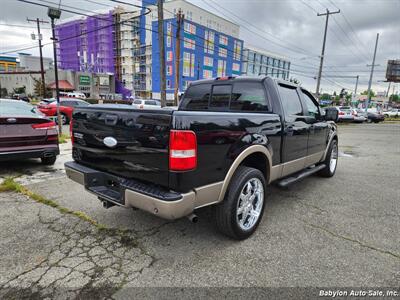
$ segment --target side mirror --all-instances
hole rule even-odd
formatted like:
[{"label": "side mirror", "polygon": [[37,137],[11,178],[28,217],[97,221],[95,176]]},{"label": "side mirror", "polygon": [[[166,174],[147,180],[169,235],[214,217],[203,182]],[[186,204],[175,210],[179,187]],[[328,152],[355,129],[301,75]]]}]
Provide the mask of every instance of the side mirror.
[{"label": "side mirror", "polygon": [[332,107],[327,107],[329,108],[325,108],[325,120],[328,121],[332,121],[337,122],[338,120],[338,110],[336,108]]}]

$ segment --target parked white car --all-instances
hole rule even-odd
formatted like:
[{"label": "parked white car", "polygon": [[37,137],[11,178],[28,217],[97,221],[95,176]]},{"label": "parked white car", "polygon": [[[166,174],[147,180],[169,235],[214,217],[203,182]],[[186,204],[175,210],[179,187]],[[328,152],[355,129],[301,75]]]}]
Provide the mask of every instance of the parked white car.
[{"label": "parked white car", "polygon": [[338,122],[350,122],[354,120],[354,117],[352,113],[352,108],[349,106],[339,106],[335,108],[338,109],[339,113],[338,114]]},{"label": "parked white car", "polygon": [[392,109],[389,111],[383,112],[384,116],[387,117],[399,117],[400,115],[400,109]]},{"label": "parked white car", "polygon": [[137,99],[133,101],[132,106],[133,106],[138,109],[154,109],[161,108],[161,102],[157,100],[151,99]]}]

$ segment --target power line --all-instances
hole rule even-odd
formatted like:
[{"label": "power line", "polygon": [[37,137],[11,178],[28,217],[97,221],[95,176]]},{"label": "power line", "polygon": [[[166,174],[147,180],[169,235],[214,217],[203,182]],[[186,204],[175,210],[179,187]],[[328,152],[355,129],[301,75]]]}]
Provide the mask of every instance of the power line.
[{"label": "power line", "polygon": [[[310,54],[314,55],[307,50],[291,43],[289,43],[283,39],[280,38],[276,36],[265,30],[263,30],[255,26],[254,25],[243,18],[234,13],[225,7],[223,7],[219,4],[213,0],[208,0],[210,1],[220,8],[234,16],[238,19],[245,23],[261,32],[270,36],[273,38],[285,43],[287,43],[291,47],[287,47],[282,44],[275,42],[274,43],[281,46],[282,47],[289,50],[294,51],[293,49],[297,49],[304,53],[309,55]],[[208,2],[206,4],[210,5]],[[254,33],[258,35],[260,34]],[[267,39],[267,40],[271,41],[268,39]],[[204,0],[202,1],[205,2]]]},{"label": "power line", "polygon": [[[353,46],[359,53],[363,55],[366,60],[368,60],[368,58],[364,52],[362,52],[366,50],[364,49],[360,50],[358,46],[351,37],[343,28],[340,24],[336,19],[337,18],[333,18],[334,21],[339,28],[342,32],[348,39]],[[323,4],[322,4],[320,0],[317,0],[317,1],[321,6],[325,8]],[[352,53],[356,56],[358,56],[356,53],[355,54],[351,48],[349,48]],[[334,5],[336,8],[340,10],[336,5]],[[329,1],[332,3],[332,1],[330,0]],[[346,45],[345,45],[346,47],[348,46]],[[342,13],[343,15],[343,12]]]},{"label": "power line", "polygon": [[[14,27],[27,28],[31,28],[33,29],[37,27],[33,26],[26,25],[16,24],[8,24],[0,23],[0,26]],[[42,29],[46,29],[50,30],[52,28],[48,27],[41,27]]]},{"label": "power line", "polygon": [[[125,23],[131,23],[130,19],[131,20],[140,16],[136,16],[136,17],[113,24],[97,28],[97,29],[88,32],[84,32],[79,35],[75,36],[73,36],[60,40],[59,42],[70,39],[87,34],[91,32],[97,31],[114,25],[116,24]],[[292,69],[290,70],[279,68],[273,67],[276,69],[287,71],[288,71],[296,75],[297,75],[308,78],[315,78],[315,76],[313,76],[309,73],[307,73],[301,70]],[[30,1],[23,0],[19,0],[19,1],[37,5],[47,7],[46,5],[42,5],[38,3],[34,3]],[[73,11],[72,13],[86,16],[96,18],[98,18],[97,16],[88,15],[80,13]],[[157,32],[153,30],[146,28],[142,28],[140,29],[148,30],[153,32]],[[36,47],[29,47],[23,49],[24,50],[35,48],[38,48]],[[195,43],[198,47],[204,48],[202,45]],[[127,3],[120,1],[116,1],[111,0],[111,1],[116,2],[123,3],[127,4]],[[8,51],[11,52],[21,51],[22,49],[19,49],[15,51]],[[299,66],[304,67],[312,67],[310,66],[303,66],[299,65]],[[150,13],[150,8],[149,10],[146,14]],[[204,40],[204,38],[200,37],[198,38],[200,38]],[[73,8],[78,9],[78,8],[73,7]],[[99,19],[105,20],[101,18],[99,18]],[[234,53],[232,50],[230,52]],[[48,3],[51,1],[47,1]]]},{"label": "power line", "polygon": [[[152,11],[146,7],[148,11],[144,13],[126,20],[125,20],[96,28],[96,29],[80,33],[80,34],[65,38],[57,41],[59,44],[59,42],[68,40],[81,36],[85,35],[89,33],[98,31],[106,28],[111,27],[117,24],[129,23],[130,22],[134,19],[141,16],[142,15],[146,15],[148,14]],[[36,48],[39,46],[31,46],[33,47],[29,47],[2,52],[0,54],[4,54],[17,52]],[[48,6],[33,2],[26,0],[17,0],[17,1],[40,6],[44,7],[48,7]],[[43,44],[43,46],[49,45],[53,43],[51,42]],[[77,12],[72,12],[76,14],[85,15]],[[98,18],[94,16],[93,16],[89,16],[91,17]],[[140,7],[142,6],[137,6]]]}]

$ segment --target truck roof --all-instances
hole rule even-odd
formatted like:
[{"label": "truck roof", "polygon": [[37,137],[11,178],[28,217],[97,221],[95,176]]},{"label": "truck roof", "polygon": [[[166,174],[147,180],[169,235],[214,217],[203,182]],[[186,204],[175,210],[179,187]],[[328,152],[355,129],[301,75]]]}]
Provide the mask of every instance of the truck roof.
[{"label": "truck roof", "polygon": [[278,83],[282,83],[286,85],[289,85],[294,87],[298,87],[299,85],[289,81],[280,79],[274,78],[270,76],[261,75],[256,77],[252,76],[247,76],[243,75],[241,76],[232,77],[230,76],[222,77],[218,77],[210,79],[204,79],[198,80],[191,82],[191,85],[194,85],[206,83],[210,83],[210,84],[218,82],[242,81],[246,81],[261,82],[267,79],[270,79]]}]

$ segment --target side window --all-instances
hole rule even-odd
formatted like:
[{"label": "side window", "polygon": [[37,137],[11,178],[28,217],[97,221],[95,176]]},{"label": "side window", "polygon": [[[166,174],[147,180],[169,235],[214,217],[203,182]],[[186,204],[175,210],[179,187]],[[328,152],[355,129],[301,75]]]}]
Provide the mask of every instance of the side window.
[{"label": "side window", "polygon": [[278,87],[284,111],[286,116],[301,115],[303,115],[301,103],[296,88],[289,86],[279,84]]},{"label": "side window", "polygon": [[89,103],[82,101],[78,101],[77,104],[77,106],[88,106],[89,104]]},{"label": "side window", "polygon": [[214,85],[212,91],[212,95],[210,103],[210,109],[211,107],[218,108],[224,108],[228,109],[231,95],[231,91],[232,87],[231,85]]},{"label": "side window", "polygon": [[181,103],[181,108],[189,110],[208,110],[208,104],[210,96],[211,88],[211,84],[200,84],[198,85],[191,85],[187,90],[184,95],[184,97]]},{"label": "side window", "polygon": [[319,114],[319,110],[317,105],[314,102],[311,96],[306,92],[302,90],[302,92],[303,98],[306,104],[306,107],[308,115],[316,118]]},{"label": "side window", "polygon": [[258,82],[236,82],[233,87],[230,109],[234,111],[268,111],[268,107],[264,89],[262,83]]},{"label": "side window", "polygon": [[73,101],[62,101],[61,100],[60,105],[68,107],[72,107],[73,106],[71,102]]}]

